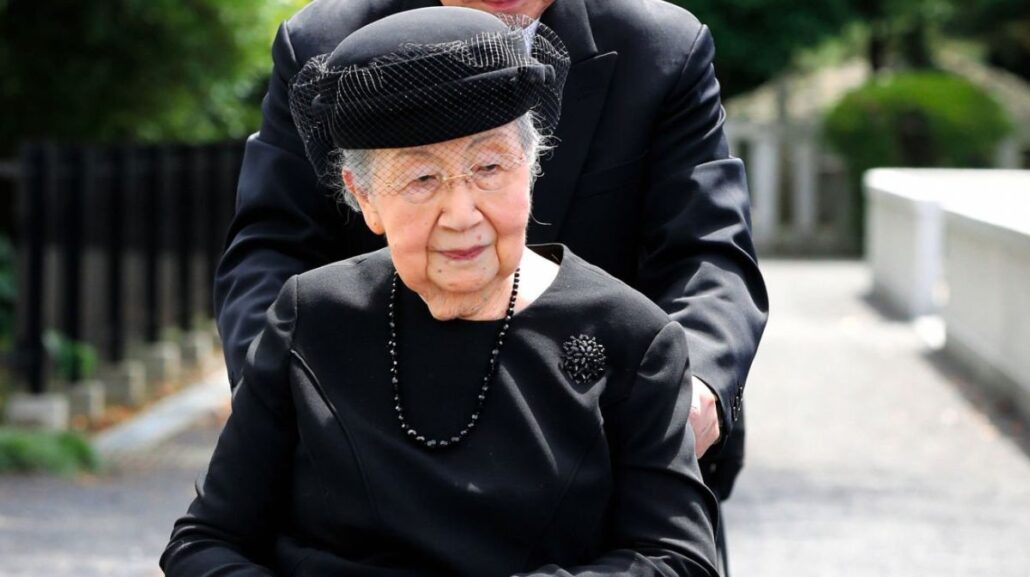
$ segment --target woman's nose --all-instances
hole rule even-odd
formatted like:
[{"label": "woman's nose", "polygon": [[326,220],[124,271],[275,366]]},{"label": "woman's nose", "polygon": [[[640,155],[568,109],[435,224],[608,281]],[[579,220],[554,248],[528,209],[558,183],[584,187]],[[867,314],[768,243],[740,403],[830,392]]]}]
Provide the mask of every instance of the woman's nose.
[{"label": "woman's nose", "polygon": [[478,207],[476,191],[469,178],[461,177],[450,179],[444,183],[442,205],[442,212],[440,220],[441,225],[456,230],[465,230],[473,227],[481,222],[483,216]]}]

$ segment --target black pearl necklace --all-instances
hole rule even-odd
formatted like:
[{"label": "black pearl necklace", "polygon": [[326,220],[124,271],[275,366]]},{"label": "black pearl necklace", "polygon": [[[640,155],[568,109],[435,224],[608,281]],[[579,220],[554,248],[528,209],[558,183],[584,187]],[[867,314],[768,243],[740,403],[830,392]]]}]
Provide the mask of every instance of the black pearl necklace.
[{"label": "black pearl necklace", "polygon": [[460,430],[448,438],[429,438],[421,433],[406,419],[401,394],[401,387],[399,367],[398,342],[396,327],[398,323],[397,288],[399,275],[394,271],[391,285],[390,300],[388,305],[389,339],[387,344],[390,360],[391,381],[394,393],[395,411],[401,429],[407,438],[423,448],[433,450],[443,449],[454,446],[465,440],[478,422],[497,368],[497,360],[513,318],[519,283],[520,269],[515,269],[512,290],[507,310],[490,355],[486,374],[483,378],[477,397],[475,408],[467,424]]}]

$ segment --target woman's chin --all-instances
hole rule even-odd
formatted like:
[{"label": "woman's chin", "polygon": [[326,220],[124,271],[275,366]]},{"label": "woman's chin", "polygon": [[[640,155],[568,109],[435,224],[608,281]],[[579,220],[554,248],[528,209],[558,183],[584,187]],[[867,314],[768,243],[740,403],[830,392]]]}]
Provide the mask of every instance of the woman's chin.
[{"label": "woman's chin", "polygon": [[445,279],[435,283],[440,292],[441,296],[449,297],[459,299],[479,296],[481,292],[489,286],[491,281],[496,280],[493,275],[488,279],[475,275],[467,275],[469,276]]},{"label": "woman's chin", "polygon": [[479,258],[467,261],[443,262],[430,273],[429,279],[440,291],[458,296],[480,293],[498,280],[498,267],[496,261],[490,263],[484,255]]}]

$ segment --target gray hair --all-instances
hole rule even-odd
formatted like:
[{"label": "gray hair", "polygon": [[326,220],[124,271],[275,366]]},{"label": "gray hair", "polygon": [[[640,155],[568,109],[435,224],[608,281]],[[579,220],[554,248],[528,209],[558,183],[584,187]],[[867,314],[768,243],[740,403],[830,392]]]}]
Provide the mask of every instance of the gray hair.
[{"label": "gray hair", "polygon": [[[520,143],[526,156],[530,161],[530,188],[541,173],[540,160],[542,155],[554,148],[550,141],[550,137],[544,135],[540,130],[533,111],[529,111],[514,121]],[[333,173],[340,176],[345,169],[352,173],[357,187],[368,191],[371,185],[373,160],[375,149],[336,149],[331,155],[331,162]],[[355,197],[355,193],[344,184],[341,176],[336,179],[338,186],[336,190],[337,200],[357,212],[361,212],[360,206]]]}]

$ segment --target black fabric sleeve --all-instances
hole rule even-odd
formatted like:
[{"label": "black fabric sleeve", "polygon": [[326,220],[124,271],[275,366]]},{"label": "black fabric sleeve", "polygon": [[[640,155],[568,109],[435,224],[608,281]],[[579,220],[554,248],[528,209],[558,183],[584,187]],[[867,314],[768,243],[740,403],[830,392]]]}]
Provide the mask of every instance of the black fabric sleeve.
[{"label": "black fabric sleeve", "polygon": [[720,90],[713,65],[714,44],[709,30],[702,26],[690,49],[677,83],[664,101],[650,151],[650,179],[644,203],[644,222],[638,287],[684,327],[690,344],[692,371],[716,392],[724,419],[721,424],[724,437],[732,430],[735,412],[731,404],[743,386],[766,322],[768,307],[766,289],[757,264],[750,231],[749,197],[742,161],[730,156],[723,129],[725,114],[720,101]]},{"label": "black fabric sleeve", "polygon": [[273,68],[268,90],[262,105],[263,121],[259,132],[248,139],[238,185],[235,214],[227,235],[227,246],[216,272],[214,287],[215,310],[231,383],[235,386],[250,343],[261,329],[264,314],[287,278],[332,261],[341,220],[339,211],[331,191],[318,185],[289,111],[288,96],[289,81],[299,69],[285,24],[280,27],[272,48]]},{"label": "black fabric sleeve", "polygon": [[288,372],[292,337],[296,322],[296,276],[286,283],[272,307],[268,310],[265,328],[253,342],[241,381],[234,391],[231,414],[219,439],[207,472],[186,515],[175,523],[170,541],[159,562],[168,577],[214,577],[273,575],[269,553],[277,530],[284,526],[283,504],[289,494],[289,481],[297,433]]},{"label": "black fabric sleeve", "polygon": [[688,368],[687,346],[682,327],[670,321],[654,338],[641,361],[631,391],[621,399],[604,408],[605,427],[611,451],[615,485],[607,540],[610,551],[589,564],[570,568],[549,565],[519,577],[597,577],[606,576],[662,577],[717,576],[714,531],[718,507],[716,499],[703,484],[694,454],[694,440],[691,427],[684,427],[691,403],[691,390],[681,377]]}]

